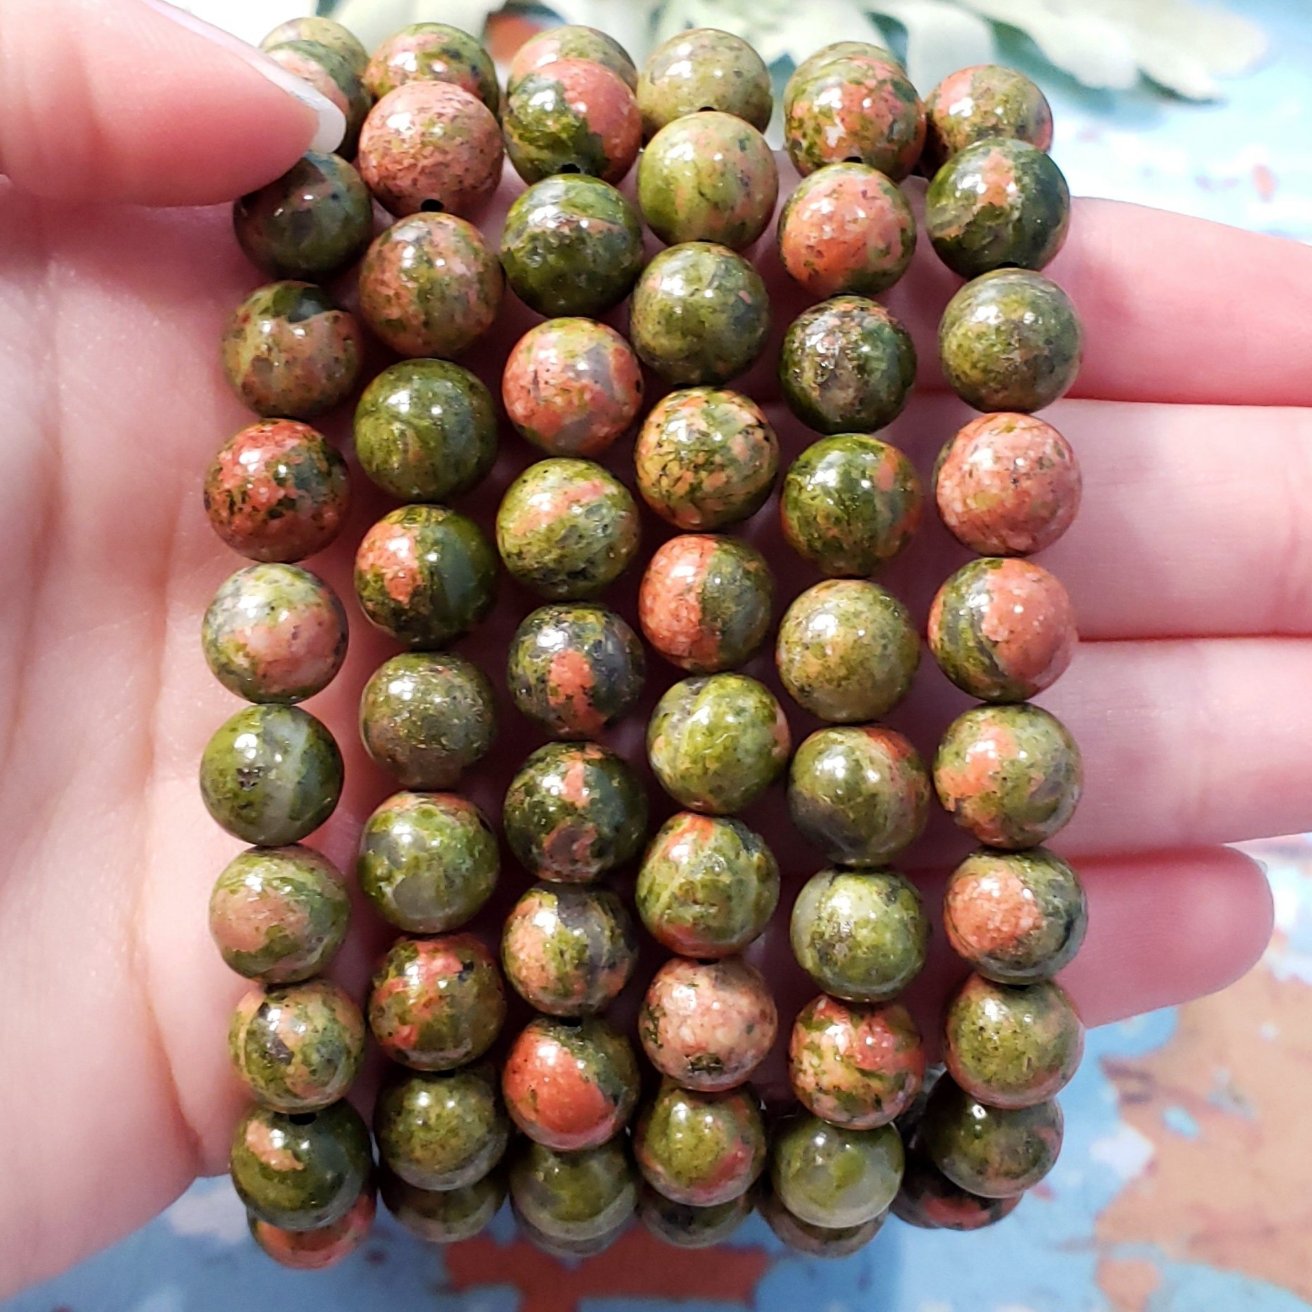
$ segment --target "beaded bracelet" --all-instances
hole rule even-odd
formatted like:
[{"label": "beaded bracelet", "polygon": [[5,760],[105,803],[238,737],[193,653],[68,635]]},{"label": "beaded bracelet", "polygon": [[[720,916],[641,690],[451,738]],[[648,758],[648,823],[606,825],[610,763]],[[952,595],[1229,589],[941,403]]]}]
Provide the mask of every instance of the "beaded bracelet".
[{"label": "beaded bracelet", "polygon": [[[1053,542],[1075,516],[1080,476],[1064,439],[1027,413],[1057,399],[1078,367],[1079,330],[1062,292],[1038,274],[1065,237],[1069,196],[1049,158],[1049,108],[1026,78],[993,66],[954,73],[923,104],[892,55],[859,41],[830,45],[797,67],[784,92],[785,145],[802,179],[778,215],[779,262],[815,303],[785,329],[777,368],[787,407],[819,436],[787,468],[780,497],[782,537],[823,578],[790,601],[775,638],[775,669],[786,696],[823,723],[796,748],[779,698],[740,668],[767,647],[776,593],[766,558],[734,530],[760,511],[779,482],[780,442],[760,407],[730,386],[764,353],[772,321],[765,284],[747,256],[775,214],[779,171],[762,135],[773,104],[768,70],[739,37],[706,28],[676,34],[638,70],[616,42],[589,27],[549,28],[521,47],[502,96],[491,60],[471,36],[441,23],[413,24],[370,53],[333,20],[306,17],[275,28],[264,48],[339,104],[349,123],[341,155],[311,155],[233,210],[238,244],[274,281],[250,294],[223,335],[223,366],[239,398],[262,418],[224,446],[205,480],[206,512],[225,543],[257,562],[223,583],[204,621],[204,651],[219,681],[252,704],[218,730],[201,761],[202,794],[217,822],[253,846],[220,875],[210,925],[227,964],[259,985],[236,1006],[232,1058],[256,1104],[236,1127],[231,1173],[261,1247],[287,1266],[324,1267],[359,1246],[372,1220],[375,1194],[418,1237],[445,1244],[479,1233],[507,1197],[527,1238],[560,1256],[600,1252],[639,1214],[655,1235],[683,1247],[718,1243],[758,1205],[778,1236],[801,1251],[836,1257],[867,1243],[891,1210],[912,1223],[968,1229],[1001,1218],[1052,1163],[1061,1134],[1054,1094],[1079,1060],[1079,1021],[1052,976],[1077,950],[1086,918],[1078,877],[1039,844],[1067,819],[1079,794],[1078,752],[1056,720],[1026,702],[1065,668],[1075,629],[1061,584],[1023,557]],[[345,937],[349,907],[344,876],[302,842],[334,811],[343,763],[329,730],[295,704],[326,687],[346,653],[346,612],[324,583],[296,564],[332,543],[347,511],[347,464],[308,423],[357,391],[368,333],[397,356],[358,395],[352,441],[360,471],[398,505],[366,532],[355,554],[354,592],[365,619],[402,646],[361,690],[363,748],[400,786],[364,822],[355,870],[362,892],[397,937],[376,968],[364,1014],[388,1065],[368,1129],[344,1096],[364,1056],[365,1017],[343,989],[318,977]],[[986,704],[951,726],[931,774],[909,740],[881,722],[913,684],[920,645],[906,606],[869,577],[904,550],[922,518],[922,484],[906,455],[876,435],[907,406],[917,366],[910,334],[875,298],[903,276],[916,246],[916,220],[898,184],[919,164],[933,172],[925,224],[937,252],[967,283],[945,313],[939,348],[950,385],[984,415],[950,442],[935,471],[935,500],[952,533],[983,556],[944,584],[930,618],[930,648],[949,677]],[[747,953],[776,913],[782,874],[768,844],[737,816],[786,774],[790,819],[828,864],[794,898],[790,941],[820,993],[795,1019],[787,1052],[797,1108],[770,1120],[750,1082],[778,1033],[776,1001]],[[508,641],[504,679],[517,715],[544,739],[510,780],[499,818],[508,852],[534,881],[504,917],[498,956],[479,931],[502,874],[497,831],[457,789],[491,750],[501,719],[491,673],[446,648],[485,622],[497,603],[499,565],[537,603]],[[923,967],[930,928],[917,886],[889,866],[925,829],[932,791],[985,846],[952,874],[944,912],[949,939],[975,971],[947,1010],[944,1075],[925,1098],[926,1046],[898,995]],[[512,347],[499,382],[505,418],[539,457],[507,486],[492,526],[451,507],[488,477],[502,444],[497,399],[457,358],[498,321],[505,285],[542,320]],[[647,765],[678,810],[649,838],[644,776],[606,742],[639,707],[650,671],[634,624],[598,600],[639,558],[643,506],[674,532],[644,561],[635,625],[677,679],[657,700],[647,722]],[[645,987],[639,1045],[660,1080],[644,1101],[636,1046],[605,1015],[638,969],[635,921],[609,878],[635,863],[637,916],[669,957]],[[471,221],[501,180],[503,152],[524,182],[494,252]],[[973,745],[1017,743],[1040,778],[962,768]],[[358,319],[319,285],[358,266]],[[634,427],[633,494],[606,464]],[[628,337],[597,320],[628,300]],[[644,372],[671,389],[644,412]],[[505,1037],[516,996],[537,1013]],[[637,160],[636,209],[617,188]],[[645,259],[643,222],[666,248]],[[374,201],[395,220],[374,236]]]}]

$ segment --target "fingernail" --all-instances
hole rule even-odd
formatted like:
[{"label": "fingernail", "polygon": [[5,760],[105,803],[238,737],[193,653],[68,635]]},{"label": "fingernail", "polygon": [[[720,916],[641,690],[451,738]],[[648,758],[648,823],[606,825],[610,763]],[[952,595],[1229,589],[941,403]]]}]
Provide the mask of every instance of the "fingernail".
[{"label": "fingernail", "polygon": [[316,131],[307,149],[322,152],[332,152],[341,144],[346,128],[345,116],[339,108],[308,83],[289,72],[259,50],[227,32],[163,0],[142,0],[146,5],[190,31],[209,40],[240,58],[249,66],[314,113],[317,121]]}]

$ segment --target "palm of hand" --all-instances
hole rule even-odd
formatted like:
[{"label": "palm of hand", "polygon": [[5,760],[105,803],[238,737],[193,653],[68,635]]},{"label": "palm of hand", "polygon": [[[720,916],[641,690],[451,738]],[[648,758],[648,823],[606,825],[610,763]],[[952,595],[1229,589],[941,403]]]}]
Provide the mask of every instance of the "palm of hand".
[{"label": "palm of hand", "polygon": [[[0,623],[0,696],[6,709],[0,819],[10,844],[0,872],[0,962],[8,992],[0,1033],[8,1074],[0,1098],[11,1133],[0,1153],[0,1235],[18,1285],[145,1220],[201,1171],[222,1169],[239,1094],[227,1070],[222,1036],[238,982],[220,963],[204,927],[208,885],[237,847],[204,816],[194,778],[201,747],[234,704],[205,670],[196,636],[215,584],[240,562],[220,547],[200,512],[199,479],[215,447],[248,419],[227,391],[214,359],[222,322],[255,279],[231,241],[224,211],[168,213],[75,207],[31,200],[0,192],[0,248],[5,251],[2,369],[9,421],[1,453],[6,608]],[[1086,395],[1053,411],[1085,465],[1085,513],[1049,560],[1073,591],[1085,643],[1070,673],[1043,701],[1065,719],[1085,749],[1085,805],[1056,846],[1082,864],[1093,908],[1090,941],[1066,980],[1092,1024],[1210,991],[1245,969],[1267,938],[1270,910],[1261,875],[1236,854],[1186,846],[1294,830],[1309,823],[1305,790],[1289,786],[1307,738],[1309,540],[1297,494],[1312,478],[1307,416],[1294,410],[1156,404],[1189,400],[1273,407],[1312,402],[1312,385],[1290,374],[1309,331],[1295,313],[1312,282],[1305,252],[1143,212],[1086,205],[1054,276],[1072,288],[1090,329]],[[309,706],[333,728],[348,755],[348,795],[320,837],[327,854],[348,867],[355,829],[386,785],[364,762],[353,733],[355,695],[388,646],[353,613],[352,654],[336,685]],[[931,591],[965,556],[933,525],[888,579],[923,615]],[[1215,307],[1185,282],[1202,260],[1247,262],[1253,286],[1280,285],[1260,311]],[[926,393],[892,430],[923,468],[965,413],[955,399]],[[895,720],[928,753],[947,719],[967,703],[930,669]],[[932,325],[950,280],[919,258],[917,271],[889,299],[932,360]],[[350,549],[381,504],[362,494],[340,543],[312,565],[349,598]],[[764,805],[746,817],[777,846],[789,888],[818,863]],[[469,790],[486,807],[524,752],[509,716],[498,757]],[[769,510],[749,532],[770,549],[785,600],[813,580],[781,550]],[[806,991],[789,968],[781,915],[767,944],[785,1018]],[[526,598],[515,597],[470,648],[493,671]],[[358,988],[380,935],[363,914],[337,973]],[[522,324],[514,318],[472,363],[490,380]],[[907,860],[911,867],[939,864],[960,844],[940,827]],[[953,971],[944,954],[934,959],[923,996],[940,997]],[[774,405],[787,460],[809,438]],[[508,471],[503,467],[471,501],[484,522]],[[780,324],[801,306],[775,273]],[[506,464],[526,464],[528,448],[508,439]],[[742,390],[773,396],[760,368]],[[635,721],[617,739],[630,752],[641,729]],[[523,875],[508,868],[502,886],[513,897]]]}]

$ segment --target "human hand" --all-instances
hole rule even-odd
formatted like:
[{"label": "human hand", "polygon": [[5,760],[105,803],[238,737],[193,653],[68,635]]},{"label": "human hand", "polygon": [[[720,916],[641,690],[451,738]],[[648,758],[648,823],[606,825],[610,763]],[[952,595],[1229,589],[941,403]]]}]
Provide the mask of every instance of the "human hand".
[{"label": "human hand", "polygon": [[[0,1294],[56,1270],[148,1219],[201,1172],[223,1170],[241,1091],[228,1070],[224,1039],[230,1004],[246,985],[225,970],[205,931],[208,887],[238,846],[208,820],[196,789],[196,764],[207,737],[237,705],[207,673],[198,642],[200,618],[219,580],[242,564],[213,537],[200,508],[200,478],[217,445],[248,420],[220,377],[216,347],[225,318],[258,278],[234,246],[225,208],[159,212],[112,202],[219,202],[279,173],[309,144],[314,117],[224,52],[135,1],[65,0],[31,16],[0,2],[0,218],[0,374],[8,407],[0,493],[6,604],[0,619],[0,693],[6,708],[0,811],[10,855],[0,866],[0,971],[10,1000],[0,1016],[0,1117],[11,1130],[0,1150]],[[1086,498],[1075,528],[1043,558],[1070,588],[1084,641],[1068,674],[1040,701],[1063,719],[1083,747],[1087,791],[1075,819],[1052,845],[1077,863],[1088,888],[1091,921],[1085,948],[1062,978],[1093,1025],[1219,989],[1252,965],[1270,933],[1270,896],[1255,864],[1214,844],[1310,827],[1312,798],[1301,777],[1312,727],[1312,534],[1305,511],[1312,474],[1312,344],[1312,251],[1127,205],[1082,202],[1052,276],[1070,291],[1086,323],[1087,357],[1073,398],[1044,414],[1073,442],[1083,466]],[[347,758],[347,795],[314,843],[349,870],[358,826],[389,786],[364,758],[353,733],[358,689],[389,648],[349,603],[352,547],[385,504],[357,479],[355,511],[336,547],[308,563],[348,598],[353,649],[334,687],[307,705],[338,735]],[[941,444],[969,414],[942,386],[934,361],[934,324],[955,280],[925,250],[887,301],[918,339],[922,390],[888,433],[926,472]],[[759,947],[786,1020],[813,989],[788,960],[785,908],[804,877],[822,863],[785,825],[777,791],[743,817],[773,844],[785,873],[784,905]],[[966,556],[929,517],[916,542],[883,580],[923,616],[934,588]],[[909,702],[890,718],[927,755],[964,700],[926,661]],[[467,792],[494,814],[507,778],[535,741],[507,707],[496,757],[470,773]],[[498,678],[508,635],[532,601],[505,583],[498,612],[462,648]],[[904,860],[934,904],[942,870],[964,843],[944,820]],[[386,933],[363,906],[334,973],[358,993]],[[745,530],[772,557],[782,604],[815,578],[781,546],[772,506]],[[789,460],[810,437],[779,404],[768,355],[737,387],[765,403]],[[475,347],[466,361],[494,385],[505,352],[532,318],[510,297],[495,339]],[[486,523],[502,487],[533,453],[507,430],[503,460],[486,485],[461,503]],[[940,941],[915,997],[925,1028],[959,970]],[[773,288],[779,329],[804,303],[780,273],[768,233],[754,253]],[[529,881],[508,863],[487,928]],[[610,738],[628,755],[640,753],[640,714]],[[633,618],[637,570],[606,599]],[[653,657],[650,700],[678,674]],[[510,185],[482,221],[494,239]],[[813,725],[785,701],[797,741]],[[628,477],[626,442],[609,462]],[[648,519],[648,548],[666,532]]]}]

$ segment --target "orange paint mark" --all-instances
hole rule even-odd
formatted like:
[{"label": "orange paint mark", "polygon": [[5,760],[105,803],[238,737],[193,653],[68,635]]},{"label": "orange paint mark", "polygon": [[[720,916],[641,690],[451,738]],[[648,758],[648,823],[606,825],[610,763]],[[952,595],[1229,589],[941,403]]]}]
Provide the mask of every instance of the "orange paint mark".
[{"label": "orange paint mark", "polygon": [[1274,196],[1277,186],[1277,180],[1271,169],[1266,164],[1258,164],[1253,167],[1252,176],[1254,187],[1260,199],[1265,202],[1269,202]]},{"label": "orange paint mark", "polygon": [[1097,1279],[1099,1287],[1109,1298],[1117,1312],[1146,1312],[1151,1297],[1161,1285],[1161,1272],[1150,1262],[1140,1259],[1105,1259],[1099,1266]]}]

